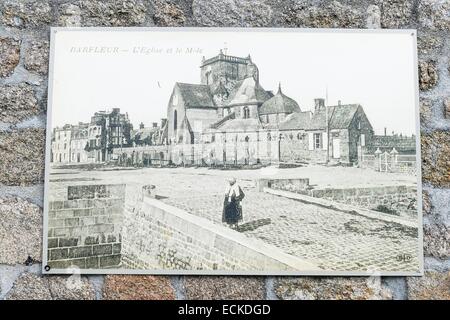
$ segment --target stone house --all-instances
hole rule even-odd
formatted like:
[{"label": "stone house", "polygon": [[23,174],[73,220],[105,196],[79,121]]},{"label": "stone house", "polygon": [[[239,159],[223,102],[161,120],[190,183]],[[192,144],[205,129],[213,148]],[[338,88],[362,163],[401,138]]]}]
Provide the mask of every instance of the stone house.
[{"label": "stone house", "polygon": [[66,163],[70,162],[71,154],[71,145],[72,129],[72,125],[67,124],[62,127],[57,127],[53,129],[51,143],[51,162],[58,163]]},{"label": "stone house", "polygon": [[88,129],[88,145],[86,149],[89,153],[88,158],[90,162],[101,162],[110,160],[113,148],[118,148],[131,146],[132,144],[131,136],[132,126],[127,114],[121,114],[119,108],[113,108],[112,111],[102,111],[96,112],[92,117]]},{"label": "stone house", "polygon": [[51,157],[50,161],[56,163],[80,163],[88,161],[88,155],[86,148],[88,141],[88,128],[89,124],[80,122],[78,125],[73,125],[67,124],[60,128],[55,128],[52,133],[51,152]]},{"label": "stone house", "polygon": [[70,162],[77,163],[84,163],[88,162],[88,153],[86,150],[88,143],[88,130],[89,124],[85,123],[79,123],[78,125],[72,126],[71,151],[71,155]]}]

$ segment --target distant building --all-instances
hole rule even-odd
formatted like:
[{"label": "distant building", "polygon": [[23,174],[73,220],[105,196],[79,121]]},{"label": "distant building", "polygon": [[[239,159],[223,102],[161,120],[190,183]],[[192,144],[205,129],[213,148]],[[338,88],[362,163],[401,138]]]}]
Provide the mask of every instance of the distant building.
[{"label": "distant building", "polygon": [[71,141],[71,151],[70,149],[71,155],[70,162],[75,163],[84,163],[88,162],[88,154],[87,150],[88,142],[88,131],[89,123],[79,123],[78,125],[72,126]]},{"label": "distant building", "polygon": [[90,162],[98,162],[109,161],[113,148],[127,147],[132,145],[131,133],[132,129],[132,124],[131,124],[127,114],[121,114],[119,108],[113,108],[112,111],[102,111],[96,112],[92,117],[88,129],[88,145],[86,149],[89,153],[88,158]]},{"label": "distant building", "polygon": [[164,133],[166,129],[167,125],[166,119],[162,119],[159,126],[157,122],[153,122],[151,127],[145,127],[143,123],[140,124],[139,129],[132,130],[131,135],[133,146],[145,146],[158,145],[165,144],[164,137]]},{"label": "distant building", "polygon": [[52,135],[51,162],[60,163],[79,163],[88,161],[88,155],[86,149],[88,138],[88,123],[80,123],[77,125],[71,125],[67,124],[62,127],[58,127],[54,129]]},{"label": "distant building", "polygon": [[[335,106],[325,106],[325,99],[315,99],[314,111],[302,111],[299,104],[283,92],[280,84],[275,95],[262,87],[259,81],[259,70],[250,57],[244,58],[225,55],[221,52],[211,59],[203,59],[200,68],[201,84],[176,83],[169,100],[167,112],[168,124],[167,137],[169,144],[208,144],[221,142],[224,146],[222,151],[216,149],[210,154],[220,163],[227,163],[232,152],[234,163],[242,163],[260,162],[262,158],[270,159],[303,161],[320,163],[330,161],[349,164],[357,162],[363,148],[370,144],[374,135],[373,129],[361,105],[357,104],[339,104]],[[238,151],[226,150],[225,144],[246,145],[247,150],[238,156]],[[273,141],[283,141],[274,146]],[[252,158],[252,153],[257,155]]]},{"label": "distant building", "polygon": [[54,128],[52,135],[51,158],[51,162],[60,163],[69,163],[71,156],[71,144],[72,126],[68,124],[61,127]]}]

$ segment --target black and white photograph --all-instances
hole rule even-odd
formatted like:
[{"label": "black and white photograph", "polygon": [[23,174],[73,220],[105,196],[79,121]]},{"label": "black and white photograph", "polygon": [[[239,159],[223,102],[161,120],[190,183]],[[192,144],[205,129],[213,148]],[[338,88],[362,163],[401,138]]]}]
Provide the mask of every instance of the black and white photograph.
[{"label": "black and white photograph", "polygon": [[75,268],[81,273],[213,274],[259,275],[420,275],[423,271],[421,183],[417,71],[416,32],[412,30],[335,30],[207,28],[52,28],[51,36],[45,182],[43,267],[45,273],[64,273]]}]

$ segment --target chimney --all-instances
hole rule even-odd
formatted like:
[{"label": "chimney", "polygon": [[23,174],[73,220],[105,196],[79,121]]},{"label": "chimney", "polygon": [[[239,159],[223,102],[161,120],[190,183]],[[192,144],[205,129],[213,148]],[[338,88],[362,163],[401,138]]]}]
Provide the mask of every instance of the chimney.
[{"label": "chimney", "polygon": [[166,118],[162,118],[161,121],[161,128],[162,128],[166,125],[167,121],[167,119]]},{"label": "chimney", "polygon": [[341,100],[338,100],[338,106],[341,106]]},{"label": "chimney", "polygon": [[387,136],[387,129],[388,128],[384,127],[384,136]]},{"label": "chimney", "polygon": [[139,126],[140,129],[144,129],[144,124],[142,121]]},{"label": "chimney", "polygon": [[157,122],[153,122],[152,125],[153,128],[157,128],[158,127],[158,123]]},{"label": "chimney", "polygon": [[314,111],[317,112],[322,109],[324,109],[325,105],[325,99],[321,98],[317,98],[315,99],[314,100],[315,104],[315,108]]}]

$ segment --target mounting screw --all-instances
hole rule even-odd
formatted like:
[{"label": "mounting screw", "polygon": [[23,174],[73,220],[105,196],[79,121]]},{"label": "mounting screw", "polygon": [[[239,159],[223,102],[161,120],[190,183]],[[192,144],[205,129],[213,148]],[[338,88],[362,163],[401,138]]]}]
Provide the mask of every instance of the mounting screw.
[{"label": "mounting screw", "polygon": [[47,264],[44,268],[44,270],[48,272],[49,270],[50,272],[51,267],[48,265]]}]

